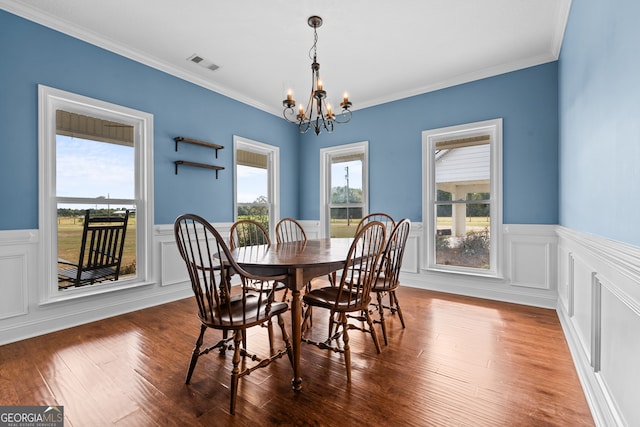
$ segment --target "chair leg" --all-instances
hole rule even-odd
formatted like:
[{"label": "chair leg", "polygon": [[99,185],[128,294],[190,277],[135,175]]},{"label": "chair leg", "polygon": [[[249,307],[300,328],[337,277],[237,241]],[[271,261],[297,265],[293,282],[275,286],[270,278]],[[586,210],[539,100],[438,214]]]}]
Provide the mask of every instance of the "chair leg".
[{"label": "chair leg", "polygon": [[382,292],[376,292],[377,302],[377,307],[379,314],[380,322],[383,334],[384,341],[385,345],[388,345],[386,326],[384,317],[384,313],[383,298]]},{"label": "chair leg", "polygon": [[381,353],[381,350],[378,338],[377,339],[377,334],[375,330],[373,321],[370,315],[368,310],[365,309],[364,312],[367,323],[369,328],[369,332],[371,335],[378,354]]},{"label": "chair leg", "polygon": [[308,305],[305,311],[304,309],[302,314],[303,318],[301,326],[301,331],[304,335],[304,333],[309,327],[307,323],[310,319],[312,311],[312,306]]},{"label": "chair leg", "polygon": [[401,309],[395,290],[394,290],[390,292],[390,294],[393,298],[395,304],[396,310],[399,316],[402,326],[403,330],[405,328],[405,324]]},{"label": "chair leg", "polygon": [[344,353],[345,362],[347,373],[347,382],[351,384],[351,366],[350,349],[349,342],[348,329],[347,318],[346,313],[342,312],[340,315],[340,321],[343,329],[342,334],[344,345],[343,351]]},{"label": "chair leg", "polygon": [[203,342],[203,338],[205,331],[207,327],[201,324],[201,330],[193,351],[186,378],[185,383],[189,384],[192,375],[198,359],[199,358],[200,348]]},{"label": "chair leg", "polygon": [[291,341],[288,334],[286,330],[284,321],[281,315],[277,315],[277,320],[281,330],[282,336],[283,341],[285,342],[287,353],[290,363],[293,368],[293,354]]},{"label": "chair leg", "polygon": [[329,339],[335,334],[333,333],[337,332],[338,330],[338,326],[337,324],[335,328],[335,332],[334,332],[335,316],[335,312],[334,310],[330,310],[329,319],[329,335],[328,333]]},{"label": "chair leg", "polygon": [[273,323],[271,317],[267,322],[268,335],[270,352],[272,355],[274,351],[274,347],[273,340],[274,342],[273,331]]},{"label": "chair leg", "polygon": [[287,294],[288,296],[288,290],[290,289],[286,288],[285,287],[281,301],[282,302],[286,302]]},{"label": "chair leg", "polygon": [[336,272],[333,272],[328,274],[328,279],[331,286],[335,288],[337,280],[337,276]]},{"label": "chair leg", "polygon": [[239,377],[240,372],[239,365],[241,360],[240,353],[241,353],[240,346],[242,340],[244,335],[245,335],[243,330],[239,330],[234,332],[234,353],[232,361],[233,367],[231,375],[230,394],[230,413],[233,414],[235,413],[235,406],[236,402]]}]

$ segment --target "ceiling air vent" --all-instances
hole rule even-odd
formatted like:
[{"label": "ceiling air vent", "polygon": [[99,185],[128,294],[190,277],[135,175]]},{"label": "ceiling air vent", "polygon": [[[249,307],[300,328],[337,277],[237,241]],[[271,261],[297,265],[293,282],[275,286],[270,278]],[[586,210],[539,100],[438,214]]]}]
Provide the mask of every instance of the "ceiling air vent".
[{"label": "ceiling air vent", "polygon": [[187,60],[199,65],[212,71],[218,70],[219,66],[207,60],[196,54],[192,55]]}]

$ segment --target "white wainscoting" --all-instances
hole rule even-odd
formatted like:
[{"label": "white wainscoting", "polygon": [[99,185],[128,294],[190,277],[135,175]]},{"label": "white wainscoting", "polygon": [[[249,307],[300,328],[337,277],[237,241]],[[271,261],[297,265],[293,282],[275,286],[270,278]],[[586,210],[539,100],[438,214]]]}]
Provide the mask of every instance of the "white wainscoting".
[{"label": "white wainscoting", "polygon": [[[640,383],[640,253],[640,248],[609,241],[553,225],[506,225],[503,230],[502,278],[490,278],[429,271],[424,268],[424,231],[421,223],[413,223],[406,250],[401,279],[402,285],[556,309],[558,313],[588,401],[598,425],[640,425],[640,407],[637,403],[638,387]],[[154,264],[151,285],[43,305],[39,304],[38,267],[38,247],[40,240],[37,230],[0,231],[0,287],[4,295],[0,302],[0,345],[34,336],[190,296],[191,292],[187,275],[175,245],[172,225],[159,225],[154,228]],[[301,221],[310,239],[318,237],[319,221]],[[224,236],[228,235],[230,223],[213,224]]]},{"label": "white wainscoting", "polygon": [[557,255],[555,225],[507,225],[503,227],[503,251],[499,261],[502,273],[501,278],[493,278],[444,272],[430,271],[425,268],[426,263],[424,246],[425,242],[423,224],[413,222],[403,262],[401,281],[404,286],[408,286],[464,295],[549,308],[555,308],[557,299],[556,261]]},{"label": "white wainscoting", "polygon": [[35,252],[37,240],[37,233],[30,231],[2,231],[0,235],[0,288],[2,292],[2,297],[0,301],[0,321],[18,316],[28,315],[29,278],[35,278],[36,274],[29,274],[30,269],[35,266]]},{"label": "white wainscoting", "polygon": [[558,241],[558,262],[559,294],[557,310],[582,384],[597,425],[604,426],[640,426],[640,406],[638,402],[640,380],[640,248],[589,235],[562,227],[557,227]]},{"label": "white wainscoting", "polygon": [[[38,282],[45,274],[40,274],[38,258],[40,239],[38,230],[13,230],[0,232],[0,287],[2,294],[0,301],[0,345],[55,331],[183,298],[191,296],[190,283],[178,280],[179,272],[172,271],[173,282],[166,286],[159,282],[160,272],[162,268],[160,244],[165,244],[167,237],[159,235],[156,229],[153,259],[154,263],[148,285],[133,288],[116,290],[92,295],[85,295],[72,299],[45,304],[41,304],[41,296],[42,288]],[[173,263],[170,269],[179,270],[179,264]]]}]

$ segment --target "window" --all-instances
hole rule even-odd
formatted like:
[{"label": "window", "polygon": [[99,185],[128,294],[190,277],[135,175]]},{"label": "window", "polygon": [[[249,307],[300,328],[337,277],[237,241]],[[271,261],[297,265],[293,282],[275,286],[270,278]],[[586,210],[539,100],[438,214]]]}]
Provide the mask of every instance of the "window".
[{"label": "window", "polygon": [[353,237],[358,224],[361,218],[368,213],[368,173],[367,158],[368,142],[362,142],[336,147],[330,147],[321,150],[321,198],[320,204],[321,208],[321,235],[332,237]]},{"label": "window", "polygon": [[492,276],[501,275],[499,261],[502,223],[501,182],[501,140],[502,120],[498,119],[488,121],[432,130],[423,132],[423,155],[424,195],[423,216],[426,220],[426,264],[428,269]]},{"label": "window", "polygon": [[234,172],[235,194],[235,219],[252,219],[261,223],[269,232],[272,238],[274,237],[274,230],[279,210],[279,148],[258,142],[234,136]]},{"label": "window", "polygon": [[[145,284],[149,281],[152,244],[150,228],[153,222],[151,201],[152,187],[152,118],[149,114],[40,85],[39,92],[40,118],[39,122],[40,192],[40,228],[43,232],[42,253],[47,267],[43,284],[42,303],[93,293]],[[59,260],[78,263],[83,229],[84,214],[87,209],[92,216],[123,216],[124,212],[129,211],[129,218],[118,280],[111,278],[79,287],[58,280]]]}]

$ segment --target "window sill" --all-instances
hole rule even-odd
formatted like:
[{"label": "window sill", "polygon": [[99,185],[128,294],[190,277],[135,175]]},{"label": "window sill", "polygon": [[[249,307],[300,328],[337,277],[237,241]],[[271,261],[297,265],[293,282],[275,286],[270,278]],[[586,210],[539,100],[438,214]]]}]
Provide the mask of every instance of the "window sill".
[{"label": "window sill", "polygon": [[485,272],[477,270],[465,269],[457,269],[447,268],[435,266],[431,266],[423,269],[424,271],[429,272],[451,274],[474,277],[478,277],[482,278],[503,280],[504,276],[501,274],[494,271],[487,271]]},{"label": "window sill", "polygon": [[57,303],[89,297],[97,295],[103,295],[126,290],[133,289],[155,285],[157,282],[148,281],[144,282],[122,281],[115,283],[92,285],[74,289],[69,289],[62,291],[55,291],[47,299],[43,300],[39,303],[40,306],[44,306]]}]

